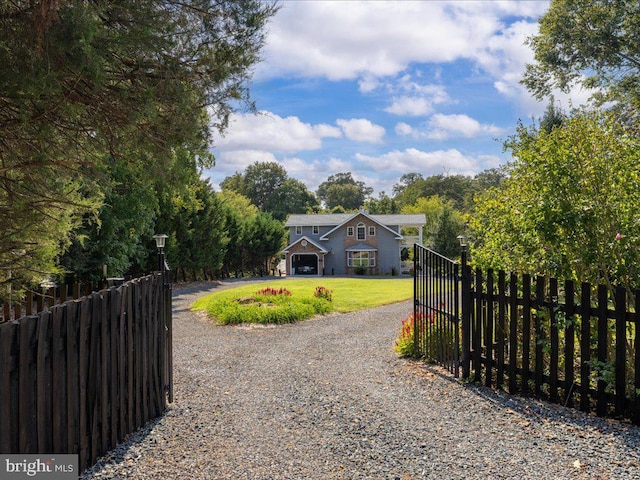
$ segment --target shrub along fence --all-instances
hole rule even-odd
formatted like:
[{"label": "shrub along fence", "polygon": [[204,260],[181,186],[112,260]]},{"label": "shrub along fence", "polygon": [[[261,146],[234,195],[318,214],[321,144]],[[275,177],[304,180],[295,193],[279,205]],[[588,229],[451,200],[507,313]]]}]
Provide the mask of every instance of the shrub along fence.
[{"label": "shrub along fence", "polygon": [[567,406],[577,406],[584,411],[594,411],[600,416],[626,417],[640,425],[640,345],[638,335],[640,323],[640,291],[628,295],[624,288],[616,288],[612,296],[605,285],[580,284],[578,289],[570,280],[560,286],[556,279],[510,274],[500,271],[496,275],[489,269],[485,275],[477,268],[474,273],[468,266],[462,277],[462,374],[490,387],[507,388],[510,393],[533,394]]},{"label": "shrub along fence", "polygon": [[39,313],[0,324],[0,453],[63,453],[79,455],[80,468],[84,469],[148,421],[162,414],[167,406],[167,391],[172,402],[171,319],[171,288],[162,274],[155,274],[44,309]]}]

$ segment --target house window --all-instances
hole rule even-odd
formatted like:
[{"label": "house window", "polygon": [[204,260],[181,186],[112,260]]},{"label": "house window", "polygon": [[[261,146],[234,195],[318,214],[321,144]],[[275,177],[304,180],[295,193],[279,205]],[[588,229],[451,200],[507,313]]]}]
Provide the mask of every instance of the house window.
[{"label": "house window", "polygon": [[357,226],[357,240],[364,240],[366,239],[365,228],[364,224],[360,223]]},{"label": "house window", "polygon": [[353,226],[349,226],[348,228],[347,226],[347,236],[353,236],[354,234],[354,228]]},{"label": "house window", "polygon": [[376,232],[375,231],[375,226],[369,226],[369,230],[368,235],[371,236],[375,236]]},{"label": "house window", "polygon": [[347,263],[349,267],[375,267],[375,251],[349,251],[347,258]]},{"label": "house window", "polygon": [[312,227],[313,229],[313,233],[314,235],[318,235],[319,233],[319,226],[314,226]]},{"label": "house window", "polygon": [[295,231],[296,235],[302,235],[302,226],[295,226],[296,230]]}]

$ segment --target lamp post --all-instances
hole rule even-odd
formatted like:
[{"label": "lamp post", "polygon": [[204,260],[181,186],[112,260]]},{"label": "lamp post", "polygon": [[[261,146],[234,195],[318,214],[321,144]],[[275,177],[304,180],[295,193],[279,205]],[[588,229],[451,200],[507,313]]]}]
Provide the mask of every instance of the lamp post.
[{"label": "lamp post", "polygon": [[469,378],[470,374],[470,338],[471,334],[470,315],[470,281],[467,264],[468,246],[468,241],[466,235],[459,235],[457,238],[461,248],[462,287],[462,313],[461,317],[462,323],[462,336],[461,340],[462,354],[462,374],[464,379]]},{"label": "lamp post", "polygon": [[[167,235],[165,234],[155,234],[153,237],[155,241],[158,252],[158,270],[164,275],[164,269],[165,271],[164,262],[164,249],[166,241]],[[164,284],[164,277],[163,282]]]}]

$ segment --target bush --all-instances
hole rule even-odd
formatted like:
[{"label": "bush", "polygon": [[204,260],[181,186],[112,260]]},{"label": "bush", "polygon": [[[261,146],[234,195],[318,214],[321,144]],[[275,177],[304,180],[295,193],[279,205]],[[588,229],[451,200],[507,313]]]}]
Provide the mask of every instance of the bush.
[{"label": "bush", "polygon": [[265,288],[256,292],[256,295],[261,296],[273,296],[280,295],[291,296],[291,292],[287,289],[283,287],[279,289],[269,288]]},{"label": "bush", "polygon": [[416,352],[414,340],[414,333],[415,325],[414,316],[412,312],[405,320],[403,320],[399,335],[394,344],[394,350],[402,357],[416,357]]},{"label": "bush", "polygon": [[322,286],[319,286],[315,288],[314,297],[324,299],[330,302],[332,301],[332,291]]},{"label": "bush", "polygon": [[[278,290],[267,288],[257,292],[253,296],[231,299],[219,299],[210,303],[207,308],[207,312],[221,324],[233,324],[248,323],[271,324],[293,323],[316,315],[330,312],[333,308],[329,299],[316,296],[312,297],[293,297],[290,291],[282,288]],[[331,291],[324,289],[330,297]]]}]

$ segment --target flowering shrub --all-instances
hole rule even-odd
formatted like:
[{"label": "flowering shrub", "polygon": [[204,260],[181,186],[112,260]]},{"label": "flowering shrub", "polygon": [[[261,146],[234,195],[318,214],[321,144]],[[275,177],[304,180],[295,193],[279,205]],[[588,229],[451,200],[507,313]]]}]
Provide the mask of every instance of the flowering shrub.
[{"label": "flowering shrub", "polygon": [[317,286],[314,293],[314,297],[324,299],[330,302],[332,301],[332,291],[322,286]]},{"label": "flowering shrub", "polygon": [[262,289],[257,292],[256,291],[256,295],[261,296],[274,296],[278,295],[291,296],[291,292],[287,289],[283,287],[279,289],[269,288]]},{"label": "flowering shrub", "polygon": [[414,341],[414,331],[415,325],[414,316],[412,312],[405,320],[403,320],[399,335],[394,344],[394,350],[402,357],[416,357],[416,351]]}]

